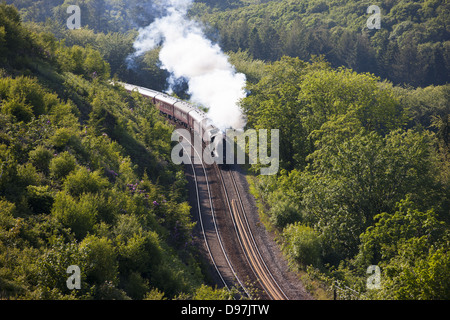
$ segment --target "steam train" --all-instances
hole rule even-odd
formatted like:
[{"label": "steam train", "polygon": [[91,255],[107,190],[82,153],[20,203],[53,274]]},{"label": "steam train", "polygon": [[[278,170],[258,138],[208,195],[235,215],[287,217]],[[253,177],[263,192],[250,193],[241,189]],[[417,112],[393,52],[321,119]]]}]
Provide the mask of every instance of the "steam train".
[{"label": "steam train", "polygon": [[[160,112],[172,120],[192,130],[202,139],[205,144],[212,146],[211,151],[211,156],[217,159],[221,156],[214,146],[218,146],[219,139],[224,140],[225,134],[213,124],[212,120],[207,117],[206,113],[186,102],[175,98],[166,94],[157,91],[142,87],[125,83],[120,83],[127,91],[131,92],[135,90],[143,96],[151,99],[153,104],[160,110]],[[225,162],[225,152],[222,153],[223,164]]]}]

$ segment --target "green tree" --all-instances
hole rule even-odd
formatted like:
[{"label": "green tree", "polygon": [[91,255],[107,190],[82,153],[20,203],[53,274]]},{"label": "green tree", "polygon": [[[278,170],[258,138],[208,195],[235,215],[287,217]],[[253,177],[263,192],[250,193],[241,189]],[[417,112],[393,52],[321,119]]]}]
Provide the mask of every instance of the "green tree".
[{"label": "green tree", "polygon": [[298,203],[296,203],[281,190],[272,193],[268,200],[271,205],[269,212],[271,222],[278,228],[282,229],[289,224],[302,220],[300,212],[300,208]]},{"label": "green tree", "polygon": [[157,233],[151,232],[146,232],[140,227],[138,227],[139,233],[135,233],[127,238],[120,233],[118,233],[119,228],[114,231],[118,234],[118,250],[121,274],[129,274],[132,272],[136,272],[150,276],[152,272],[156,271],[161,262],[162,256],[162,249],[159,242]]},{"label": "green tree", "polygon": [[[432,248],[422,258],[410,254],[414,245],[411,241],[399,249],[399,255],[391,265],[387,266],[387,270],[388,278],[385,282],[385,288],[381,294],[385,294],[382,298],[389,299],[412,300],[449,300],[450,282],[449,274],[450,268],[450,255],[447,248],[438,249]],[[426,252],[425,248],[421,250]]]},{"label": "green tree", "polygon": [[358,260],[363,261],[362,264],[367,265],[376,264],[382,261],[389,261],[397,256],[401,247],[408,241],[414,238],[420,239],[427,242],[428,246],[432,246],[436,241],[442,237],[445,229],[445,222],[438,220],[436,213],[432,209],[425,212],[419,211],[411,199],[408,196],[406,199],[399,202],[396,207],[396,211],[392,214],[384,213],[375,216],[375,224],[367,228],[365,232],[361,234],[361,245]]},{"label": "green tree", "polygon": [[249,41],[248,39],[249,45],[249,53],[256,59],[263,59],[263,45],[257,29],[253,28],[249,36]]},{"label": "green tree", "polygon": [[340,252],[349,257],[356,253],[356,248],[359,242],[359,234],[372,224],[374,216],[379,213],[393,209],[396,203],[410,193],[425,206],[430,201],[434,201],[439,186],[436,182],[435,161],[431,154],[431,138],[428,134],[413,132],[394,132],[383,138],[378,134],[361,132],[345,139],[338,130],[332,129],[334,133],[323,137],[321,147],[309,157],[313,162],[308,173],[304,175],[306,179],[302,202],[303,216],[315,225],[319,225],[326,244],[326,251],[332,255]]},{"label": "green tree", "polygon": [[304,71],[306,64],[298,59],[284,57],[281,61],[266,67],[266,74],[257,84],[250,87],[252,95],[243,100],[242,107],[247,116],[248,120],[247,126],[256,129],[280,129],[280,160],[282,168],[291,168],[296,162],[302,165],[305,157],[309,150],[306,138],[306,134],[301,118],[301,106],[297,100],[300,88],[300,80]]}]

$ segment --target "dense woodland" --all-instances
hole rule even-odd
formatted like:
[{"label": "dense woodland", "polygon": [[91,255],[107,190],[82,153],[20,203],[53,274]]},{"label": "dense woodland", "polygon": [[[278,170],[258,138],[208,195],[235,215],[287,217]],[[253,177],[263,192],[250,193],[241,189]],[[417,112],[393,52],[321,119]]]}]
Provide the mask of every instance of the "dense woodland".
[{"label": "dense woodland", "polygon": [[[356,1],[281,0],[277,1],[252,1],[259,4],[253,4],[249,1],[234,1],[229,10],[212,9],[204,4],[197,3],[195,14],[211,26],[211,35],[216,37],[224,50],[229,51],[247,50],[253,58],[269,61],[277,61],[284,55],[296,57],[309,62],[311,55],[323,55],[333,67],[343,66],[359,72],[371,72],[396,84],[408,84],[413,86],[442,85],[449,81],[450,67],[450,5],[444,0],[413,1],[409,0]],[[378,5],[381,10],[381,30],[369,30],[365,24],[370,15],[365,12],[372,3]],[[223,5],[224,1],[211,1],[205,0],[199,2],[210,3],[220,7],[219,3]]]},{"label": "dense woodland", "polygon": [[[271,1],[226,1],[202,0],[195,3],[190,14],[205,24],[205,32],[226,50],[237,69],[247,75],[249,96],[240,102],[250,128],[281,129],[281,169],[279,175],[267,177],[254,175],[250,178],[264,224],[277,235],[277,239],[293,269],[301,272],[304,283],[314,292],[316,282],[328,289],[335,285],[350,288],[347,297],[375,299],[450,299],[450,134],[449,35],[450,9],[447,1],[380,1],[382,29],[369,31],[366,26],[368,1]],[[165,10],[157,1],[84,0],[64,1],[7,0],[18,8],[0,4],[0,296],[5,298],[58,299],[92,299],[231,298],[229,293],[208,286],[192,240],[194,225],[190,216],[183,171],[170,162],[172,129],[149,102],[108,83],[112,77],[162,91],[166,86],[167,72],[158,68],[158,49],[145,54],[131,68],[126,62],[139,29]],[[74,263],[83,268],[83,290],[67,291],[65,268]],[[82,6],[82,30],[68,30],[66,9],[71,3]],[[372,264],[382,268],[382,289],[366,290],[367,269]],[[258,172],[258,164],[248,171]]]},{"label": "dense woodland", "polygon": [[[345,68],[334,69],[322,59],[308,64],[296,58],[285,58],[265,67],[263,78],[248,88],[253,92],[243,103],[251,128],[280,128],[280,148],[282,172],[277,176],[260,177],[254,181],[254,192],[258,198],[268,224],[279,233],[281,245],[295,268],[310,268],[310,273],[331,285],[337,283],[362,293],[363,297],[386,299],[448,299],[450,291],[449,218],[450,171],[449,162],[449,86],[406,89],[396,87],[369,74],[360,74]],[[382,289],[366,292],[367,268],[371,265],[378,265],[382,271]],[[323,272],[320,276],[314,273],[319,270]]]}]

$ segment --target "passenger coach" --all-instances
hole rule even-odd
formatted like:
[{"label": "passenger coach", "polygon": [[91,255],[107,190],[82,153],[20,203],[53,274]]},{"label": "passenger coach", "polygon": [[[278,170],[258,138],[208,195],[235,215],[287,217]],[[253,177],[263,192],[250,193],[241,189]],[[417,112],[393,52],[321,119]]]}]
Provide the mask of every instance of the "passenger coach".
[{"label": "passenger coach", "polygon": [[[151,99],[153,104],[165,115],[170,119],[187,127],[194,131],[207,145],[212,144],[217,145],[218,139],[224,139],[226,135],[213,124],[212,120],[208,118],[206,113],[186,102],[157,91],[142,87],[124,83],[120,83],[128,92],[137,91],[143,96]],[[220,157],[215,149],[213,149],[212,154],[213,157]]]}]

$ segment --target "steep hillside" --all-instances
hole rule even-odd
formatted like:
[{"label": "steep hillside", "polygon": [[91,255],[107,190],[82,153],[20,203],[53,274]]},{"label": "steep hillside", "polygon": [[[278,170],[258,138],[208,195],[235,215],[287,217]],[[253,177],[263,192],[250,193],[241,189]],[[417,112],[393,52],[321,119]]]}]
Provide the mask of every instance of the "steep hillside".
[{"label": "steep hillside", "polygon": [[[151,103],[136,94],[131,95],[122,88],[109,85],[109,64],[102,59],[99,52],[90,47],[67,46],[48,33],[35,33],[21,25],[18,11],[13,7],[0,3],[0,298],[17,299],[155,299],[181,297],[200,297],[207,294],[224,298],[229,297],[223,292],[207,287],[192,239],[193,224],[187,199],[184,174],[181,167],[174,166],[170,160],[172,128]],[[66,271],[73,264],[81,269],[81,290],[69,290],[66,283],[69,276]]]}]

